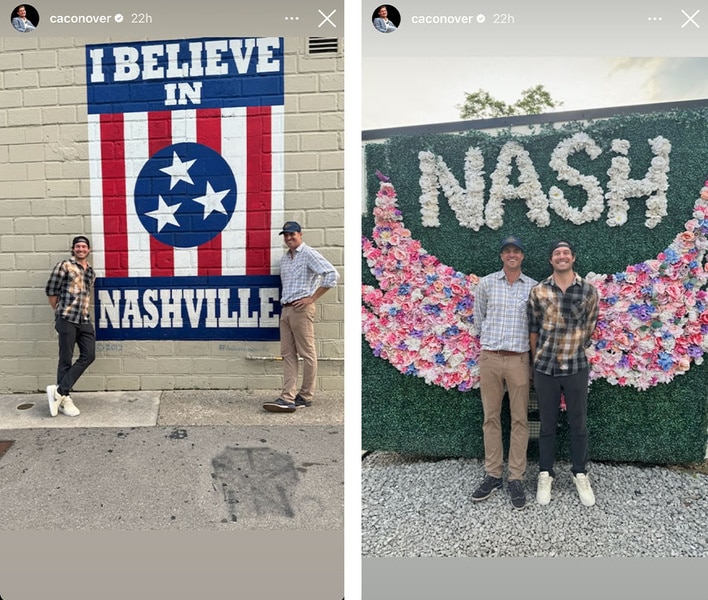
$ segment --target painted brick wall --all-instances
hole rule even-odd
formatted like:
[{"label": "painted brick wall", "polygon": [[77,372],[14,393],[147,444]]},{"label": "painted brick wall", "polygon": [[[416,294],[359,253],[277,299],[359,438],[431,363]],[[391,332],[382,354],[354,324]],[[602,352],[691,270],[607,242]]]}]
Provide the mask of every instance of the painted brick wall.
[{"label": "painted brick wall", "polygon": [[[53,326],[53,316],[43,290],[53,264],[68,256],[72,236],[83,232],[91,237],[91,224],[85,72],[85,45],[105,40],[0,38],[0,186],[2,197],[0,227],[0,392],[35,392],[54,382],[57,358],[57,341]],[[343,389],[343,321],[344,317],[343,220],[343,60],[341,44],[337,54],[309,56],[305,38],[285,38],[285,218],[299,221],[303,226],[303,240],[320,251],[340,272],[339,286],[325,295],[318,303],[315,325],[320,359],[318,387],[322,391]],[[281,382],[278,342],[200,341],[98,341],[96,361],[77,384],[77,390],[230,389],[279,389]]]}]

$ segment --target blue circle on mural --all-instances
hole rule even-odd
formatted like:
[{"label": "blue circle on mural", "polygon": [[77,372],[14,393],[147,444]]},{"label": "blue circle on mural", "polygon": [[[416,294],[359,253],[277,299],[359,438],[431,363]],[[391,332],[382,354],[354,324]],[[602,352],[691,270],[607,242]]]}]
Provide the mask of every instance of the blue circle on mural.
[{"label": "blue circle on mural", "polygon": [[145,163],[137,179],[134,196],[136,212],[144,228],[159,241],[173,247],[196,247],[213,239],[226,227],[236,207],[237,197],[236,181],[231,168],[221,155],[209,147],[197,143],[185,142],[165,147],[158,151]]}]

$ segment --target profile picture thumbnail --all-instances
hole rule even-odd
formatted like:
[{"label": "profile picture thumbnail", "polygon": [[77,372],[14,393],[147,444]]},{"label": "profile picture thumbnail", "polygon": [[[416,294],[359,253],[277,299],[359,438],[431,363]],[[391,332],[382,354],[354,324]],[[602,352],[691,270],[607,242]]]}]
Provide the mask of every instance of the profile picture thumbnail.
[{"label": "profile picture thumbnail", "polygon": [[34,31],[37,27],[39,23],[39,13],[32,5],[26,4],[20,4],[13,9],[11,16],[11,23],[15,30],[22,33],[29,33]]},{"label": "profile picture thumbnail", "polygon": [[375,10],[372,16],[372,23],[376,30],[382,33],[391,33],[396,31],[400,24],[401,19],[399,11],[393,5],[379,5]]}]

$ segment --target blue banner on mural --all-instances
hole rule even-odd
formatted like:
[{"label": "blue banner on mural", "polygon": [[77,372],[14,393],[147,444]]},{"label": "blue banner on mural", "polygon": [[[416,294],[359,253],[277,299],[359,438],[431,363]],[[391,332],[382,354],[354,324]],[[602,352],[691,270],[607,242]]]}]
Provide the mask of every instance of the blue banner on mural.
[{"label": "blue banner on mural", "polygon": [[88,113],[93,114],[108,114],[141,111],[153,111],[192,108],[213,108],[280,105],[284,103],[282,38],[267,37],[263,38],[193,39],[164,42],[144,42],[92,45],[86,46],[88,102]]},{"label": "blue banner on mural", "polygon": [[96,284],[95,318],[97,338],[103,340],[147,340],[170,339],[195,340],[249,340],[274,341],[279,339],[280,291],[280,280],[278,276],[236,277],[199,278],[195,277],[152,278],[148,287],[141,278],[97,279]]}]

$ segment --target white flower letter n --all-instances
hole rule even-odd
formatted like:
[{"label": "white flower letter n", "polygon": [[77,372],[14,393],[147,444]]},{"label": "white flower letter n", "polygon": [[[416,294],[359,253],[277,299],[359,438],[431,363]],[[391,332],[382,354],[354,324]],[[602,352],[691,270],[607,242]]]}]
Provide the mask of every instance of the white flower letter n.
[{"label": "white flower letter n", "polygon": [[462,188],[440,155],[436,158],[431,152],[423,151],[419,152],[419,165],[421,176],[419,181],[421,189],[420,203],[421,207],[422,225],[426,227],[440,227],[439,216],[438,191],[441,187],[460,225],[478,231],[484,223],[483,213],[485,184],[483,176],[484,161],[481,151],[477,148],[472,147],[466,152],[464,168],[466,189]]}]

